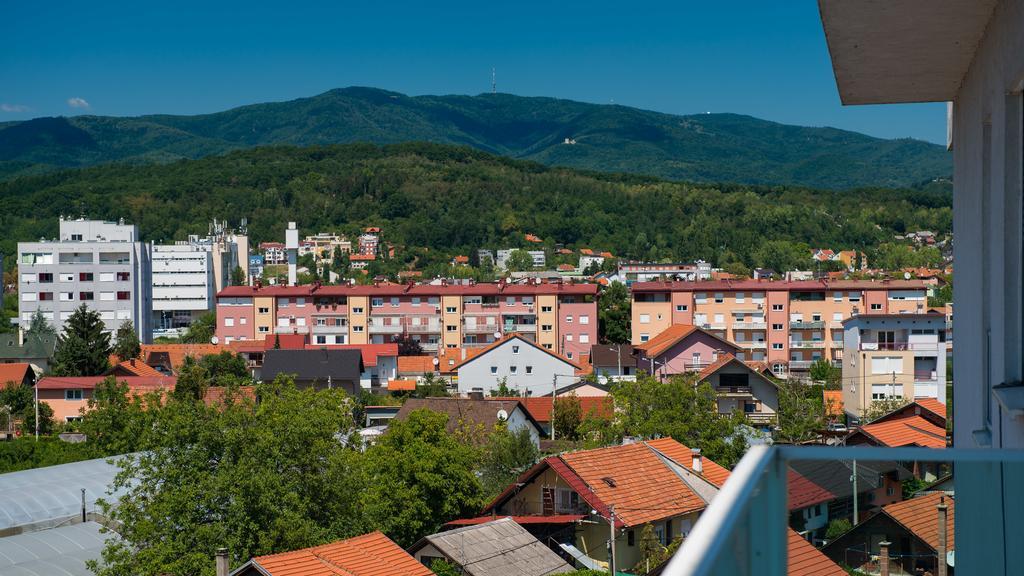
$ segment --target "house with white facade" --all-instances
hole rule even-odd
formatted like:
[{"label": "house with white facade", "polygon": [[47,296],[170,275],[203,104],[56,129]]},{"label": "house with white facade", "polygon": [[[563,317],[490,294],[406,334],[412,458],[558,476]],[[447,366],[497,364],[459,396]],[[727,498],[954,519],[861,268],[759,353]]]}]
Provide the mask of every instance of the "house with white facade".
[{"label": "house with white facade", "polygon": [[459,393],[469,393],[475,391],[487,392],[498,387],[503,381],[507,387],[524,395],[550,395],[553,388],[573,382],[577,379],[576,373],[581,369],[580,365],[546,349],[516,333],[512,333],[465,360],[454,366],[452,370],[457,373],[457,385]]}]

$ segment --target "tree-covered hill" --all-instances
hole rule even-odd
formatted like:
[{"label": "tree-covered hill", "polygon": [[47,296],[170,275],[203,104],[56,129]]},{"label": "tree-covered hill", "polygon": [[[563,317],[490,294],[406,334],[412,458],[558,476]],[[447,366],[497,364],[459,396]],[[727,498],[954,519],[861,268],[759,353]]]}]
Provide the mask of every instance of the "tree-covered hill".
[{"label": "tree-covered hill", "polygon": [[303,233],[336,230],[353,235],[364,225],[383,226],[386,240],[400,246],[427,248],[416,253],[421,266],[482,247],[525,246],[524,233],[539,235],[546,243],[608,250],[619,256],[649,259],[690,260],[700,258],[719,264],[772,265],[810,245],[840,249],[873,247],[906,230],[928,229],[943,233],[951,231],[951,198],[945,191],[862,189],[842,193],[790,187],[722,186],[669,182],[646,177],[580,172],[494,156],[469,148],[433,144],[357,145],[297,148],[285,146],[254,148],[206,158],[151,165],[107,165],[20,178],[0,183],[0,252],[14,254],[17,242],[56,236],[59,216],[121,219],[138,224],[145,240],[168,242],[206,231],[209,219],[248,220],[253,241],[281,240],[287,221],[296,221]]},{"label": "tree-covered hill", "polygon": [[911,139],[883,140],[844,130],[785,125],[736,114],[671,115],[622,106],[591,104],[559,99],[495,94],[472,96],[410,96],[371,88],[346,88],[292,101],[251,105],[211,114],[191,116],[156,115],[136,117],[79,116],[68,118],[42,118],[0,125],[0,178],[37,173],[59,167],[82,167],[114,161],[144,163],[201,157],[240,148],[274,144],[317,145],[362,142],[383,144],[416,141],[467,145],[491,153],[558,166],[649,175],[680,181],[799,185],[838,190],[866,186],[904,187],[952,175],[951,158],[941,146]]}]

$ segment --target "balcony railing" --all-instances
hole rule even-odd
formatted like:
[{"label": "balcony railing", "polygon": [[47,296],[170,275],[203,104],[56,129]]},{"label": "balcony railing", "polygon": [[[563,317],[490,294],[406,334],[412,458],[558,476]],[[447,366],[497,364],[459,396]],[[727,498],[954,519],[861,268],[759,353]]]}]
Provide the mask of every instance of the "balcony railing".
[{"label": "balcony railing", "polygon": [[938,351],[946,344],[935,342],[861,342],[859,350],[870,351],[882,350],[887,351]]},{"label": "balcony railing", "polygon": [[348,325],[333,325],[329,324],[327,325],[314,325],[312,328],[312,334],[322,334],[326,335],[331,334],[348,334]]},{"label": "balcony railing", "polygon": [[767,323],[762,321],[758,322],[734,322],[732,326],[734,330],[762,330],[767,329]]},{"label": "balcony railing", "polygon": [[372,323],[372,321],[368,327],[369,332],[373,334],[399,334],[403,332],[403,325],[400,323],[388,324]]},{"label": "balcony railing", "polygon": [[790,321],[790,329],[800,330],[809,329],[823,329],[825,325],[824,321]]},{"label": "balcony railing", "polygon": [[309,333],[310,327],[308,326],[289,325],[287,326],[275,326],[274,331],[275,334],[305,334]]},{"label": "balcony railing", "polygon": [[804,370],[808,369],[815,361],[800,360],[798,361],[792,361],[788,362],[789,370]]},{"label": "balcony railing", "polygon": [[767,343],[764,341],[738,341],[734,343],[736,343],[739,347],[749,349],[766,349]]},{"label": "balcony railing", "polygon": [[726,323],[719,323],[704,323],[697,325],[701,328],[707,330],[726,330],[727,328]]},{"label": "balcony railing", "polygon": [[914,378],[915,382],[931,382],[937,380],[937,372],[934,370],[914,370]]},{"label": "balcony railing", "polygon": [[[752,446],[741,460],[662,572],[663,576],[787,576],[788,525],[787,484],[791,470],[832,468],[836,477],[866,480],[870,488],[872,475],[863,472],[863,468],[892,463],[952,463],[955,470],[955,512],[949,509],[956,528],[948,535],[949,550],[955,550],[956,570],[962,574],[1012,574],[1017,551],[1010,535],[1019,532],[1019,497],[1016,489],[1024,479],[1024,451],[1018,450],[800,446]],[[933,554],[926,559],[934,563],[952,561],[952,555]],[[863,510],[872,504],[861,500],[856,509]],[[916,554],[911,561],[925,560],[924,555]],[[900,562],[890,557],[890,569]]]},{"label": "balcony railing", "polygon": [[790,342],[790,348],[801,349],[821,349],[825,347],[825,340],[794,340]]},{"label": "balcony railing", "polygon": [[499,324],[480,324],[470,325],[466,324],[463,332],[475,334],[490,334],[499,331]]}]

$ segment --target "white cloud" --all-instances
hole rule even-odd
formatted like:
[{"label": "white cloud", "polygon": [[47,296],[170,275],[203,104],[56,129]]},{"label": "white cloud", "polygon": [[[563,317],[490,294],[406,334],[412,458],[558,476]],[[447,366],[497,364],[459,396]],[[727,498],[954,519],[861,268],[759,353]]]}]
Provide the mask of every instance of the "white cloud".
[{"label": "white cloud", "polygon": [[30,110],[28,106],[17,104],[0,103],[0,111],[7,113],[13,113],[26,112]]},{"label": "white cloud", "polygon": [[90,105],[85,99],[78,97],[72,97],[67,100],[68,105],[73,108],[82,108],[86,109],[90,107]]}]

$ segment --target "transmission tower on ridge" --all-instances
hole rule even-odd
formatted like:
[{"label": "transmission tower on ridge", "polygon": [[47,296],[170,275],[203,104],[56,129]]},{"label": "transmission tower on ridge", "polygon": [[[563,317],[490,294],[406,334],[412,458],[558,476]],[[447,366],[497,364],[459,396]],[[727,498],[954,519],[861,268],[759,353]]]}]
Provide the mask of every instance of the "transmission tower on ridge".
[{"label": "transmission tower on ridge", "polygon": [[492,94],[496,94],[496,71],[494,67],[492,67]]}]

